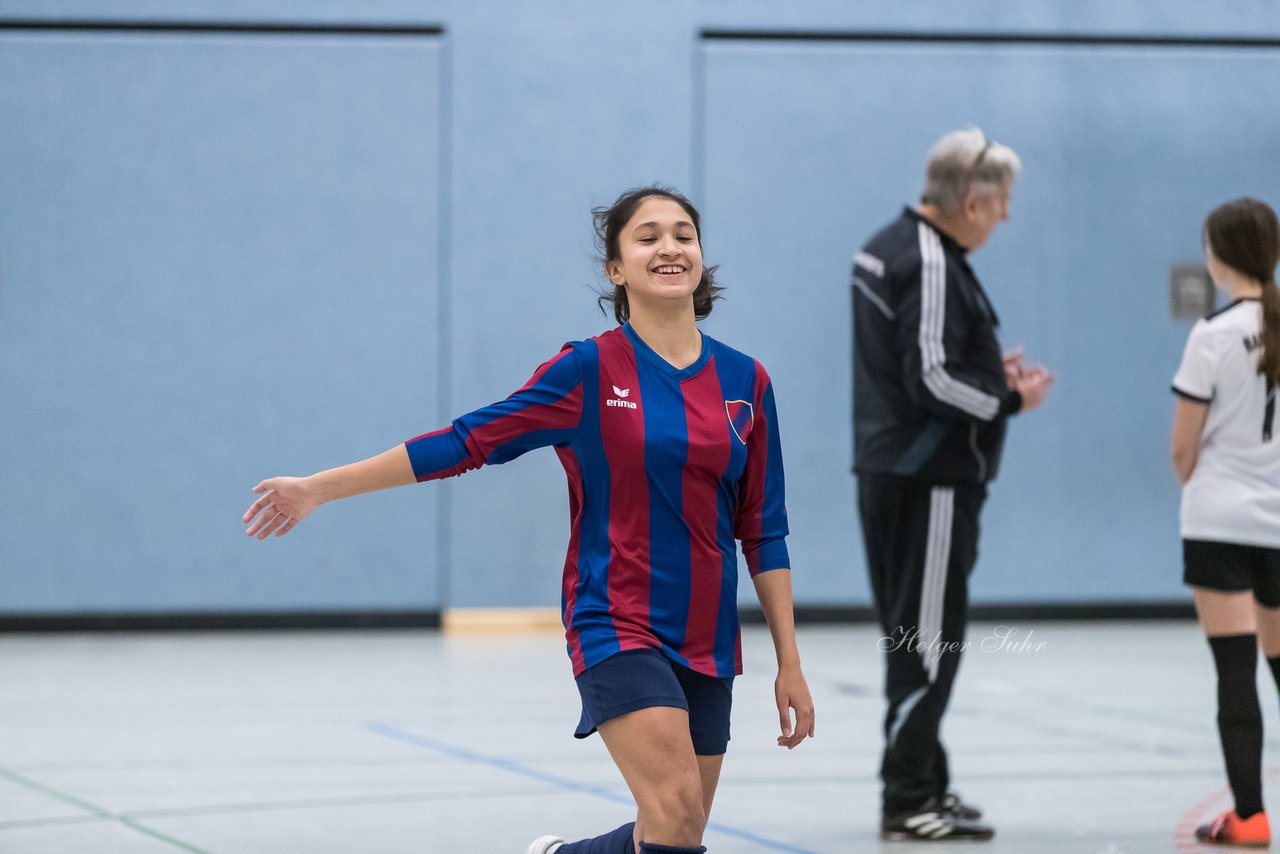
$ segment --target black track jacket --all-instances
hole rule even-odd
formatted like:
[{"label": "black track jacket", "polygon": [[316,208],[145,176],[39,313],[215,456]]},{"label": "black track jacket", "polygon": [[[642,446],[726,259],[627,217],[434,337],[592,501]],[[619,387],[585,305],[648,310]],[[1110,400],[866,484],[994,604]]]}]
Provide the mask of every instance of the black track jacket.
[{"label": "black track jacket", "polygon": [[858,473],[894,474],[936,483],[986,483],[996,476],[1003,445],[1007,417],[1021,408],[1021,395],[1007,388],[996,330],[999,320],[965,257],[965,249],[915,211],[905,207],[902,216],[879,232],[855,255],[852,279],[854,388],[854,470]]}]

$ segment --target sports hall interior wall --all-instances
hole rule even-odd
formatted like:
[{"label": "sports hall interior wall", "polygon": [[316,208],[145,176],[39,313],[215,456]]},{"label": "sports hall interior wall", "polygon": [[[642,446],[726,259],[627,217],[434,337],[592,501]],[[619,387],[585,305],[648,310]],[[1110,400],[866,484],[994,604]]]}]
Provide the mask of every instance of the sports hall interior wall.
[{"label": "sports hall interior wall", "polygon": [[1168,314],[1168,266],[1198,259],[1200,220],[1220,200],[1247,193],[1280,204],[1280,115],[1268,107],[1280,81],[1280,11],[1267,2],[973,2],[654,2],[642,6],[573,2],[113,2],[0,0],[0,603],[0,627],[106,622],[123,615],[175,624],[356,620],[429,624],[446,607],[554,606],[568,525],[563,473],[545,452],[458,479],[325,507],[289,538],[248,544],[237,521],[262,476],[313,471],[377,452],[514,390],[564,341],[603,332],[588,211],[629,186],[658,181],[686,191],[703,210],[705,251],[729,289],[705,330],[761,359],[776,381],[787,467],[796,599],[803,614],[858,614],[870,601],[854,514],[850,465],[849,262],[860,241],[918,195],[924,151],[942,131],[975,123],[1024,158],[1009,221],[973,260],[1002,318],[1003,340],[1053,368],[1059,380],[1044,408],[1013,422],[1003,473],[992,488],[972,595],[979,607],[1047,613],[1182,613],[1175,479],[1168,462],[1169,386],[1189,325]]}]

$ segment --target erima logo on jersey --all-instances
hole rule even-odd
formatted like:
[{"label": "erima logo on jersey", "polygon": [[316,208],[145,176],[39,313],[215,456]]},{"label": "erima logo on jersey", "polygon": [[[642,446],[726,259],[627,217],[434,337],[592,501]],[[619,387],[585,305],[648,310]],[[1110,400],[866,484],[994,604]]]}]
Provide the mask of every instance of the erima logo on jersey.
[{"label": "erima logo on jersey", "polygon": [[621,407],[636,410],[639,406],[635,403],[624,399],[630,395],[630,389],[623,389],[616,386],[611,386],[617,398],[606,400],[606,406],[613,407]]}]

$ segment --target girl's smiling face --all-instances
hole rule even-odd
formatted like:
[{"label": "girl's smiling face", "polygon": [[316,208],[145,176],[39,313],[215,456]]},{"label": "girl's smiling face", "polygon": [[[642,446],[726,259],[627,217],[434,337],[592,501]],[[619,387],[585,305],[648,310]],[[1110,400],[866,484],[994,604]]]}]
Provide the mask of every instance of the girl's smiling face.
[{"label": "girl's smiling face", "polygon": [[606,263],[606,274],[615,285],[626,286],[629,304],[673,300],[690,300],[702,277],[703,267],[699,236],[690,216],[679,203],[671,199],[655,196],[644,200],[620,231],[618,242],[618,259]]}]

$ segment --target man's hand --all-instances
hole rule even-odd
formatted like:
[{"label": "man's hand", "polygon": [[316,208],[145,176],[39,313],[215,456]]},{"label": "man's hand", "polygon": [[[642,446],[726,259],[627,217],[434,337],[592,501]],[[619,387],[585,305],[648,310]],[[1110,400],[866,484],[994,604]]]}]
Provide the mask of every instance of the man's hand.
[{"label": "man's hand", "polygon": [[1049,388],[1055,380],[1053,376],[1044,366],[1039,365],[1029,368],[1021,368],[1021,372],[1012,387],[1020,393],[1022,400],[1021,412],[1027,412],[1033,410],[1042,403]]},{"label": "man's hand", "polygon": [[1002,360],[1007,386],[1010,390],[1017,389],[1016,384],[1023,374],[1025,369],[1022,364],[1022,360],[1024,352],[1022,347],[1018,346],[1003,355]]}]

